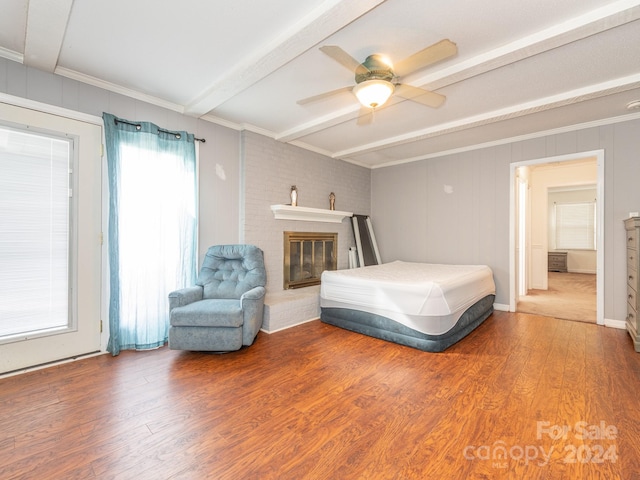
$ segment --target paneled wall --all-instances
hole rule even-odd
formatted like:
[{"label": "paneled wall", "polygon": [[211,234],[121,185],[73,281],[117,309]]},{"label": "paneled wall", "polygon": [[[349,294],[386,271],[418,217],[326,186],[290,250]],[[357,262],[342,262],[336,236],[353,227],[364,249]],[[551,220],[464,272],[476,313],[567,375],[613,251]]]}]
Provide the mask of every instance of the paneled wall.
[{"label": "paneled wall", "polygon": [[372,217],[383,262],[399,260],[435,263],[473,264],[489,264],[494,271],[498,292],[497,303],[507,303],[507,295],[500,296],[508,287],[508,237],[509,191],[508,147],[499,147],[491,152],[485,151],[470,152],[453,157],[446,157],[372,170]]},{"label": "paneled wall", "polygon": [[347,266],[346,251],[353,244],[350,226],[346,220],[336,229],[330,224],[275,221],[269,207],[273,203],[289,203],[288,191],[292,184],[299,186],[301,206],[327,208],[329,192],[336,192],[336,209],[371,215],[383,262],[397,259],[449,263],[484,263],[493,267],[497,288],[497,303],[508,304],[509,272],[509,179],[511,163],[600,149],[605,149],[605,196],[604,200],[605,258],[604,276],[605,318],[620,320],[626,316],[624,233],[622,222],[629,212],[640,210],[640,160],[640,119],[470,151],[373,171],[314,153],[249,132],[239,132],[70,79],[43,72],[0,58],[0,93],[19,97],[96,116],[105,111],[127,119],[151,121],[167,129],[188,130],[208,141],[200,146],[200,255],[209,245],[242,241],[255,243],[265,250],[270,277],[269,288],[280,289],[282,284],[282,230],[338,231],[340,235],[339,269]]},{"label": "paneled wall", "polygon": [[640,211],[640,119],[617,123],[464,152],[418,162],[372,170],[372,216],[383,261],[399,259],[444,263],[487,263],[494,271],[497,290],[496,303],[509,305],[509,235],[510,163],[602,149],[605,153],[604,196],[604,272],[597,272],[604,275],[604,319],[623,320],[626,315],[625,245],[623,221],[630,211]]}]

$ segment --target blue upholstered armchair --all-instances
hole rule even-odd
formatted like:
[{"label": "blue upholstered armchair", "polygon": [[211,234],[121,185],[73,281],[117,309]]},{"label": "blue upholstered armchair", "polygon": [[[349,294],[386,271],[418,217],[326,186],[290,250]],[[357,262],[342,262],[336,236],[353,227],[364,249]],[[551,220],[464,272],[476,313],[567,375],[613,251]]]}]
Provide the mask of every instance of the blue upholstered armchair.
[{"label": "blue upholstered armchair", "polygon": [[262,324],[266,279],[262,249],[252,245],[222,245],[210,247],[207,252],[195,286],[182,289],[169,294],[170,317],[169,340],[169,348],[181,350],[206,351],[233,351],[252,344]]}]

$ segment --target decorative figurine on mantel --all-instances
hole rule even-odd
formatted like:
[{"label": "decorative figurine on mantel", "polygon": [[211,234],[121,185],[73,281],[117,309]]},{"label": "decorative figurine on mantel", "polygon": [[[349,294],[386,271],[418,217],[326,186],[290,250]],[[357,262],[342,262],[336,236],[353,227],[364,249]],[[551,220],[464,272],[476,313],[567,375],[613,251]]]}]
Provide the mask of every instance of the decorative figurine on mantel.
[{"label": "decorative figurine on mantel", "polygon": [[290,192],[291,202],[291,206],[297,206],[298,193],[297,188],[294,184],[293,186],[292,184]]},{"label": "decorative figurine on mantel", "polygon": [[330,211],[331,210],[335,210],[335,196],[334,192],[331,192],[329,196]]}]

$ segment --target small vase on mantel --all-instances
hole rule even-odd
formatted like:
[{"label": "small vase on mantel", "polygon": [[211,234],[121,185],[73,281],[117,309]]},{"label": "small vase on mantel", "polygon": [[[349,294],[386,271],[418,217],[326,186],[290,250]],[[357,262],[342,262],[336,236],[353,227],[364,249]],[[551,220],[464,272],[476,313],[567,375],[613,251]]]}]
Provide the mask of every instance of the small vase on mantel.
[{"label": "small vase on mantel", "polygon": [[291,206],[297,206],[298,194],[297,187],[294,185],[291,186],[290,194],[291,202]]}]

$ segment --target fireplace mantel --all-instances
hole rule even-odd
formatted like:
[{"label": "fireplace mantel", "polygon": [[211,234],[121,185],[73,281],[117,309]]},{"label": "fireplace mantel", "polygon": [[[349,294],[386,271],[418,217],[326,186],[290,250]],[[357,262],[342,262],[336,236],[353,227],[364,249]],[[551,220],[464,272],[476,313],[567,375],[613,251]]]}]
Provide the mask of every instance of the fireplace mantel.
[{"label": "fireplace mantel", "polygon": [[310,221],[332,223],[341,223],[345,217],[350,217],[354,214],[351,212],[305,207],[286,205],[278,204],[280,205],[271,205],[271,206],[275,219],[289,220]]}]

